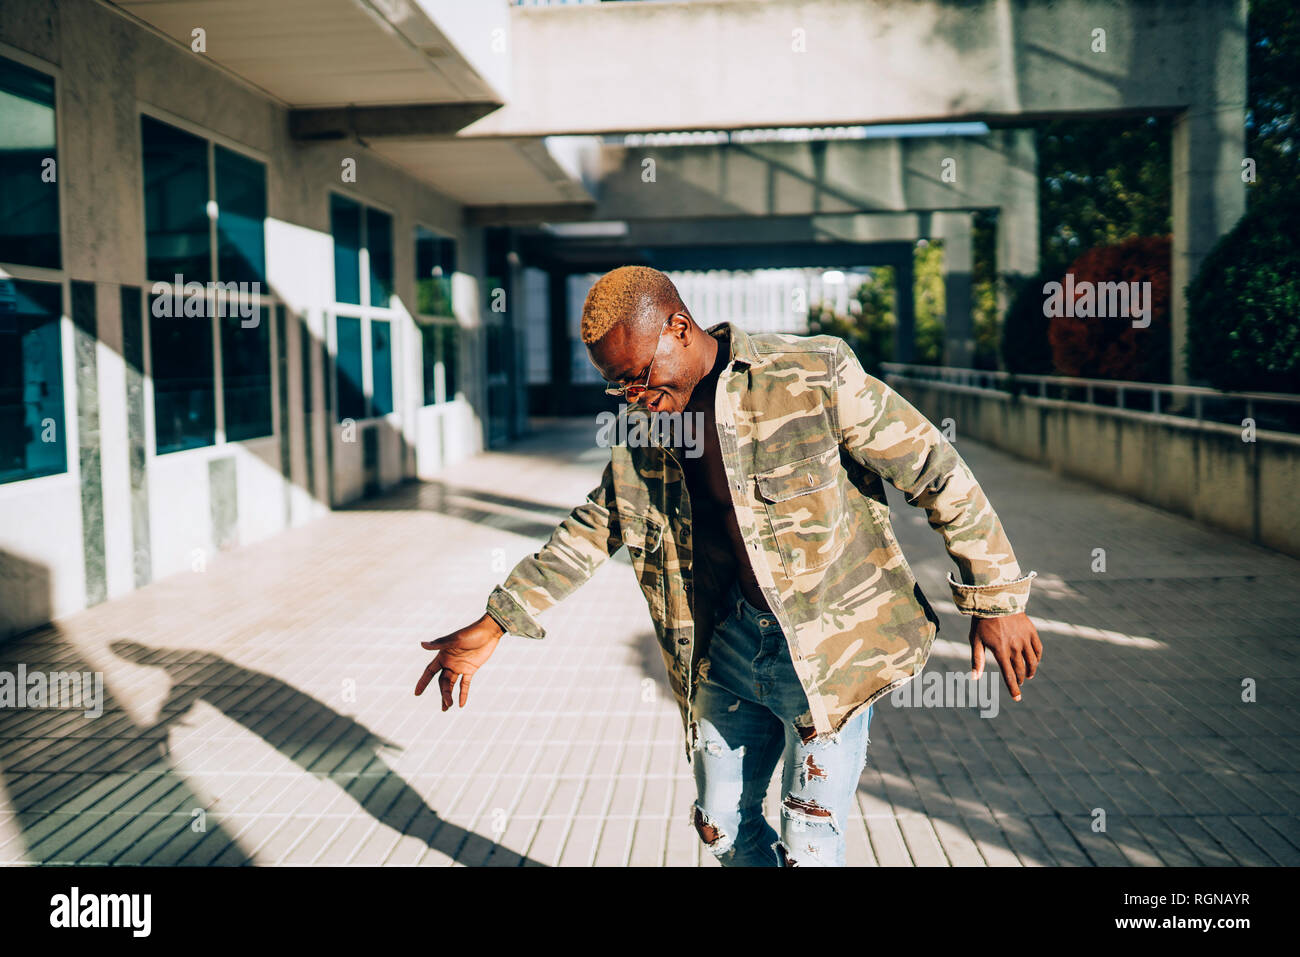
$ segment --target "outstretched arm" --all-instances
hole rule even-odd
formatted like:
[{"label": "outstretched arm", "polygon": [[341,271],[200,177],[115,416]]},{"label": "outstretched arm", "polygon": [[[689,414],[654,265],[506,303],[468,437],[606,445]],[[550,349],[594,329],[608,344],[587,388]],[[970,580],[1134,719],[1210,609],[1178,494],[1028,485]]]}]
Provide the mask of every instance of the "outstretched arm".
[{"label": "outstretched arm", "polygon": [[546,635],[534,616],[559,601],[591,577],[597,567],[622,544],[613,487],[612,464],[606,465],[600,484],[588,494],[587,501],[574,508],[539,551],[519,562],[503,584],[496,587],[489,597],[486,612],[476,622],[438,638],[420,643],[424,649],[438,652],[417,681],[415,693],[419,697],[434,677],[438,678],[443,712],[451,708],[459,680],[459,707],[466,707],[471,681],[494,652],[503,634],[510,633],[539,639]]},{"label": "outstretched arm", "polygon": [[961,574],[960,581],[948,573],[948,581],[957,607],[963,614],[993,617],[1023,612],[1036,571],[1024,576],[997,515],[967,465],[938,429],[888,384],[866,373],[847,343],[842,340],[836,352],[835,403],[841,446],[860,464],[877,473],[903,492],[909,505],[925,508],[930,526],[941,534],[948,552]]},{"label": "outstretched arm", "polygon": [[1020,699],[1020,685],[1034,674],[1042,655],[1042,642],[1025,612],[1031,583],[1037,572],[1023,574],[999,518],[965,462],[938,429],[890,386],[865,372],[846,341],[841,340],[836,350],[835,407],[841,446],[860,464],[877,473],[903,492],[909,505],[925,508],[930,526],[940,533],[961,577],[947,576],[955,605],[962,614],[971,616],[972,676],[976,678],[983,672],[985,647],[994,655],[1015,701]]},{"label": "outstretched arm", "polygon": [[541,639],[546,632],[535,619],[538,614],[565,598],[591,577],[599,566],[622,545],[613,481],[612,462],[606,464],[600,484],[560,523],[540,550],[520,561],[502,584],[497,586],[488,599],[487,612],[506,633]]}]

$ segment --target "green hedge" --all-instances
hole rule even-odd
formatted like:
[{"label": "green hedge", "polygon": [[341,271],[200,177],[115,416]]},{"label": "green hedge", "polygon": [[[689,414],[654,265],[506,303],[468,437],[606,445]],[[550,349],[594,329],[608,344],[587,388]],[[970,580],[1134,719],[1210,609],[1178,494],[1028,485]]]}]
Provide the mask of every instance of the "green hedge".
[{"label": "green hedge", "polygon": [[1223,390],[1300,392],[1300,246],[1296,239],[1300,224],[1300,199],[1285,199],[1249,211],[1213,248],[1187,289],[1189,308],[1186,358],[1188,374]]}]

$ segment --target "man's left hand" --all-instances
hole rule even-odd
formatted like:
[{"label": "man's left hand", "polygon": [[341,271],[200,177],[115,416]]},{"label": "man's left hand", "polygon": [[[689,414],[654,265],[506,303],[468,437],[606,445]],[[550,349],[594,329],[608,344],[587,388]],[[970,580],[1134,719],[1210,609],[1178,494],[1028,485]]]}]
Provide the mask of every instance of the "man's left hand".
[{"label": "man's left hand", "polygon": [[985,658],[985,647],[992,654],[1002,673],[1004,681],[1014,700],[1019,701],[1021,697],[1021,685],[1034,676],[1043,656],[1043,646],[1035,627],[1026,613],[1021,612],[1013,615],[989,618],[973,617],[969,637],[972,649],[972,679],[978,679],[983,673]]}]

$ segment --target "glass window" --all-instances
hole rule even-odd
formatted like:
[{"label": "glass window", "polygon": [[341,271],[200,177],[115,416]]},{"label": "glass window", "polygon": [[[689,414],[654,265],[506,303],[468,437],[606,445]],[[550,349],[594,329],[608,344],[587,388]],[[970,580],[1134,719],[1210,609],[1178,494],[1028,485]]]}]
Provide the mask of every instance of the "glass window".
[{"label": "glass window", "polygon": [[415,230],[415,244],[417,312],[428,315],[453,316],[451,293],[452,274],[456,271],[456,246],[454,240],[439,236],[425,227],[417,226]]},{"label": "glass window", "polygon": [[207,142],[202,139],[146,116],[141,116],[145,198],[147,276],[152,281],[172,282],[178,273],[184,281],[211,282],[210,225],[207,209],[209,195]]},{"label": "glass window", "polygon": [[346,419],[358,420],[365,417],[365,398],[363,380],[361,318],[340,316],[336,320],[336,344],[337,348],[336,371],[337,413],[340,422]]},{"label": "glass window", "polygon": [[392,219],[388,214],[374,208],[366,208],[366,244],[369,262],[369,305],[388,308],[393,291],[393,242]]},{"label": "glass window", "polygon": [[211,310],[205,307],[202,315],[167,315],[165,310],[151,308],[150,335],[152,380],[154,391],[156,448],[158,454],[215,444],[215,396]]},{"label": "glass window", "polygon": [[331,195],[331,228],[334,244],[335,299],[339,302],[360,304],[361,206],[341,196]]},{"label": "glass window", "polygon": [[55,268],[61,267],[58,200],[54,81],[51,77],[0,57],[0,262]]},{"label": "glass window", "polygon": [[215,159],[218,245],[218,277],[222,282],[266,283],[265,259],[264,224],[266,213],[266,170],[263,164],[220,146],[214,146]]},{"label": "glass window", "polygon": [[370,319],[372,371],[372,416],[387,415],[393,411],[392,340],[391,323],[387,321]]},{"label": "glass window", "polygon": [[445,396],[447,402],[456,399],[458,385],[459,336],[460,330],[459,324],[448,324],[442,326],[441,360],[444,370]]},{"label": "glass window", "polygon": [[272,408],[270,321],[269,306],[261,308],[258,324],[246,327],[240,314],[221,317],[223,396],[226,440],[236,441],[273,434]]},{"label": "glass window", "polygon": [[62,286],[57,284],[0,279],[0,484],[67,471],[64,431],[64,406],[60,322],[62,311]]}]

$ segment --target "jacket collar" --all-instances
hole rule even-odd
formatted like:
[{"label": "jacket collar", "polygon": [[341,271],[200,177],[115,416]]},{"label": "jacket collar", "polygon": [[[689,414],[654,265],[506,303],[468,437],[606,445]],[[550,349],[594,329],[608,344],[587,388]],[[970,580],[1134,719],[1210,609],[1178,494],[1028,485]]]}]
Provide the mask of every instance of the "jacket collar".
[{"label": "jacket collar", "polygon": [[740,361],[750,366],[759,364],[761,360],[753,345],[749,334],[727,321],[723,321],[707,328],[705,332],[718,339],[720,344],[727,344],[729,349],[729,367]]}]

